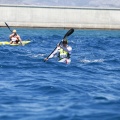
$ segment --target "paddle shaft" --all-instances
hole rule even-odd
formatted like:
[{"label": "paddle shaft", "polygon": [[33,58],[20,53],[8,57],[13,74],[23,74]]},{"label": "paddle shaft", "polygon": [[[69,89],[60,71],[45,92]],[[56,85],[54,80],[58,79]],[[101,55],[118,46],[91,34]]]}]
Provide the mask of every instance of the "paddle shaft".
[{"label": "paddle shaft", "polygon": [[6,25],[11,32],[12,32],[12,31],[6,22],[5,23]]},{"label": "paddle shaft", "polygon": [[[74,29],[72,28],[64,35],[63,39],[64,39],[69,36],[74,32]],[[55,48],[47,58],[48,60],[49,58],[49,56],[56,50],[57,46]],[[63,40],[59,42],[58,45],[60,45],[61,44]]]}]

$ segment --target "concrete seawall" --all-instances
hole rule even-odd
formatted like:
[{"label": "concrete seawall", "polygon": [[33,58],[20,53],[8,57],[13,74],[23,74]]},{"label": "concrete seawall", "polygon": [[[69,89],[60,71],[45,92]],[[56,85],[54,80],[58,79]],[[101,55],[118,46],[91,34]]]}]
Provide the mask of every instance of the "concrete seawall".
[{"label": "concrete seawall", "polygon": [[69,7],[47,7],[31,6],[5,5],[0,5],[0,26],[4,27],[6,22],[10,25],[8,26],[23,27],[31,27],[56,28],[69,28],[74,27],[72,28],[87,29],[120,29],[120,9],[106,9],[88,8]]}]

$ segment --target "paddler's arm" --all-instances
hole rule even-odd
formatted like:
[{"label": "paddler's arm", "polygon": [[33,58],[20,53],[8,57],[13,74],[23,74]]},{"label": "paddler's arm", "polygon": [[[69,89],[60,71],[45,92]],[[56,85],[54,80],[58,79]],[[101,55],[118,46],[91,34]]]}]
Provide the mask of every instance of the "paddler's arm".
[{"label": "paddler's arm", "polygon": [[53,54],[48,57],[43,60],[46,61],[51,58],[53,58],[55,54]]},{"label": "paddler's arm", "polygon": [[12,39],[11,41],[12,35],[9,36],[10,42],[11,45],[12,43]]},{"label": "paddler's arm", "polygon": [[20,38],[20,42],[23,47],[24,45],[21,39]]},{"label": "paddler's arm", "polygon": [[11,34],[9,37],[9,38],[11,42],[11,39],[14,35],[15,34]]},{"label": "paddler's arm", "polygon": [[24,46],[24,45],[19,35],[18,36],[19,40],[22,46]]},{"label": "paddler's arm", "polygon": [[57,44],[57,49],[48,57],[43,60],[46,61],[49,59],[53,58],[58,52],[59,46]]}]

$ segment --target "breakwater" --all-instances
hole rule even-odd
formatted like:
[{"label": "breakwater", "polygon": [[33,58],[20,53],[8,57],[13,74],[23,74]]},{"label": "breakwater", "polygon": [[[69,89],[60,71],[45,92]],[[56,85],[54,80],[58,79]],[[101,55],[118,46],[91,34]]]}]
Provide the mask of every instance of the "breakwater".
[{"label": "breakwater", "polygon": [[4,22],[7,22],[10,26],[21,27],[34,27],[53,28],[72,28],[70,27],[81,29],[120,29],[120,9],[111,9],[93,8],[88,8],[70,7],[53,7],[47,6],[43,7],[39,6],[29,6],[23,5],[25,6],[15,5],[0,5],[0,26],[5,26]]}]

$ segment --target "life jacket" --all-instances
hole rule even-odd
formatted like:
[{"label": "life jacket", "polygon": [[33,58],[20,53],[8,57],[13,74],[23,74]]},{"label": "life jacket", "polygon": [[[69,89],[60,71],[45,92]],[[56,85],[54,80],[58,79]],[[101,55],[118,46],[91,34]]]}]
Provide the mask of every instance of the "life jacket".
[{"label": "life jacket", "polygon": [[60,60],[64,58],[68,58],[69,59],[70,58],[70,54],[66,51],[61,48],[60,48],[58,56]]}]

